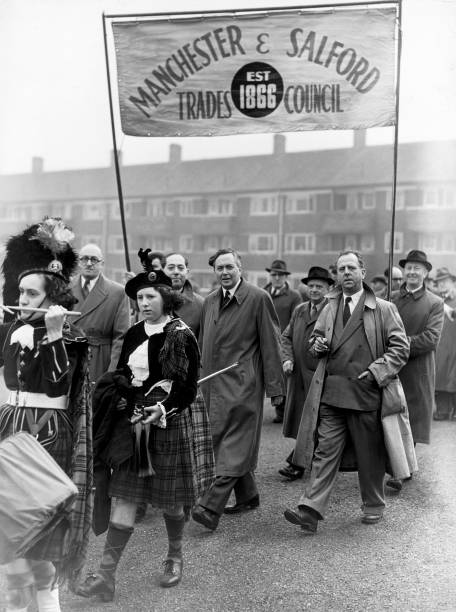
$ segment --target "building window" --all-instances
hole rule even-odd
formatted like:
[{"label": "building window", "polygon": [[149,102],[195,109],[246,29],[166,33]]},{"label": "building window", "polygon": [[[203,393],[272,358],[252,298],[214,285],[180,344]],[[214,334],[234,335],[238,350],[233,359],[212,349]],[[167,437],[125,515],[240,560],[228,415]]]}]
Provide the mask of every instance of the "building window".
[{"label": "building window", "polygon": [[193,198],[195,199],[181,201],[180,206],[180,216],[184,217],[203,216],[208,214],[208,200],[205,198]]},{"label": "building window", "polygon": [[263,271],[250,271],[246,274],[248,282],[249,282],[257,286],[262,288],[269,282],[269,278],[267,274]]},{"label": "building window", "polygon": [[[404,210],[405,206],[407,189],[405,188],[397,188],[396,193],[396,210]],[[386,210],[392,210],[392,190],[387,190],[389,191],[384,190],[386,194],[386,199],[385,206]]]},{"label": "building window", "polygon": [[315,213],[316,209],[329,210],[332,198],[331,192],[303,192],[299,193],[291,193],[286,196],[286,214],[308,214]]},{"label": "building window", "polygon": [[249,236],[249,252],[256,253],[275,253],[277,249],[277,238],[275,234],[253,234]]},{"label": "building window", "polygon": [[213,216],[232,216],[233,212],[233,204],[230,200],[226,199],[216,199],[218,200],[213,200],[209,202],[208,211],[208,215]]},{"label": "building window", "polygon": [[311,253],[315,252],[315,234],[285,234],[285,251],[288,253]]},{"label": "building window", "polygon": [[[118,202],[114,202],[111,206],[111,219],[120,219],[120,206]],[[134,203],[130,201],[124,203],[124,212],[125,218],[132,218],[132,205],[138,203],[138,200]],[[138,215],[138,209],[135,210],[136,215]],[[142,205],[142,200],[141,203]]]},{"label": "building window", "polygon": [[375,197],[375,193],[372,191],[368,191],[366,192],[362,192],[358,193],[358,206],[365,210],[370,210],[375,209],[375,203],[376,205]]},{"label": "building window", "polygon": [[351,211],[358,210],[358,203],[357,194],[353,192],[348,192],[346,193],[335,193],[333,200],[333,211]]},{"label": "building window", "polygon": [[363,235],[365,234],[361,235],[360,246],[360,250],[362,254],[366,253],[370,253],[374,252],[375,248],[375,238],[373,235],[369,234]]},{"label": "building window", "polygon": [[147,216],[152,217],[162,217],[165,215],[165,211],[166,203],[162,201],[149,201],[147,205]]},{"label": "building window", "polygon": [[153,237],[149,239],[149,246],[152,251],[159,251],[165,253],[173,250],[173,243],[171,239],[162,237]]},{"label": "building window", "polygon": [[276,195],[265,196],[267,195],[260,195],[252,198],[250,204],[250,213],[252,216],[259,215],[276,215],[278,211],[278,201]]},{"label": "building window", "polygon": [[183,252],[184,253],[189,253],[193,251],[194,249],[193,235],[181,235],[179,239],[179,251]]},{"label": "building window", "polygon": [[122,253],[124,250],[124,246],[123,237],[120,235],[112,235],[108,237],[108,251],[111,253]]},{"label": "building window", "polygon": [[[403,253],[403,232],[395,232],[394,237],[394,248],[393,253]],[[389,254],[390,249],[391,233],[389,232],[385,232],[384,239],[384,252]]]},{"label": "building window", "polygon": [[418,248],[430,253],[439,253],[454,254],[456,251],[456,236],[451,233],[425,233],[418,236]]}]

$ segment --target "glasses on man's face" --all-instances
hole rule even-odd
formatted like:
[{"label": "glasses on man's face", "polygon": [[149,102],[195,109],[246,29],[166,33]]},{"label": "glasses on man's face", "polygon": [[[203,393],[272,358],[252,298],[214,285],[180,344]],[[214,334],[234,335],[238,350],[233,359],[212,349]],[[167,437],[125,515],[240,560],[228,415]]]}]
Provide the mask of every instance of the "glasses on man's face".
[{"label": "glasses on man's face", "polygon": [[80,262],[86,264],[90,262],[91,263],[96,264],[101,262],[102,260],[99,258],[95,256],[83,256],[79,258],[79,260]]}]

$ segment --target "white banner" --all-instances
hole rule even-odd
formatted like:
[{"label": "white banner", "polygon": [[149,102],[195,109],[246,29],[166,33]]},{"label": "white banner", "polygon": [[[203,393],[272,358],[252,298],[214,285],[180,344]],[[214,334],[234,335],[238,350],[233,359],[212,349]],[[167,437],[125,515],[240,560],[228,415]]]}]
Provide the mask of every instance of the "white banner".
[{"label": "white banner", "polygon": [[197,136],[335,129],[355,129],[393,125],[395,120],[395,34],[396,8],[363,8],[326,11],[270,12],[266,15],[251,13],[248,18],[237,18],[233,15],[216,16],[204,15],[202,19],[154,20],[113,23],[122,129],[125,134],[137,136]]}]

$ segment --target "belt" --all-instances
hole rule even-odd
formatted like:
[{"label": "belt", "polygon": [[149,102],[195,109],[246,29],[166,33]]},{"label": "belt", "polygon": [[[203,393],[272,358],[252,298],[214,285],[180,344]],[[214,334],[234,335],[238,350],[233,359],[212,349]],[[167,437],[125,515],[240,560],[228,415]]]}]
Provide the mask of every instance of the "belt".
[{"label": "belt", "polygon": [[18,407],[43,408],[45,409],[64,410],[67,408],[68,398],[67,396],[50,397],[43,393],[36,393],[24,391],[10,391],[7,401],[8,404]]}]

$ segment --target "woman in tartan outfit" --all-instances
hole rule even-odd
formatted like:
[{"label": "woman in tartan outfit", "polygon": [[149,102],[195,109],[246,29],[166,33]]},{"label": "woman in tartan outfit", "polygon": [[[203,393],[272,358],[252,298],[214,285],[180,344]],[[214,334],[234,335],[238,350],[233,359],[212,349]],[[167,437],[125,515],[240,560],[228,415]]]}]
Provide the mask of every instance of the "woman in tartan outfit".
[{"label": "woman in tartan outfit", "polygon": [[23,559],[16,559],[5,565],[7,585],[7,610],[27,610],[35,595],[39,612],[60,612],[56,578],[59,583],[65,578],[75,580],[85,561],[91,521],[92,458],[91,453],[91,418],[87,372],[87,342],[74,327],[66,321],[66,314],[76,301],[69,288],[69,277],[76,266],[77,257],[68,242],[73,236],[60,219],[45,218],[42,223],[34,225],[8,241],[3,268],[5,279],[4,296],[10,293],[10,305],[14,305],[17,295],[19,307],[45,308],[47,313],[20,310],[16,319],[0,326],[0,366],[4,366],[4,380],[9,393],[7,401],[0,409],[0,441],[21,430],[32,433],[60,466],[78,485],[79,492],[71,512],[71,526],[62,521],[49,533],[29,549]]},{"label": "woman in tartan outfit", "polygon": [[[117,371],[106,375],[99,381],[94,396],[95,411],[98,398],[105,403],[101,413],[109,422],[106,427],[95,427],[96,460],[109,467],[104,474],[109,475],[108,495],[113,501],[104,551],[98,571],[88,576],[75,593],[86,597],[97,596],[106,602],[114,598],[116,568],[125,547],[133,532],[137,508],[140,503],[149,503],[162,509],[168,537],[168,551],[160,581],[161,586],[170,587],[179,583],[182,575],[182,542],[186,516],[185,509],[191,507],[204,489],[209,487],[213,478],[214,462],[208,422],[203,403],[196,401],[199,364],[199,350],[195,336],[185,323],[172,313],[180,305],[182,297],[172,290],[172,281],[160,270],[150,271],[146,252],[139,251],[146,271],[127,281],[125,291],[129,297],[136,300],[142,319],[126,333]],[[100,445],[100,431],[104,432],[105,443]]]}]

